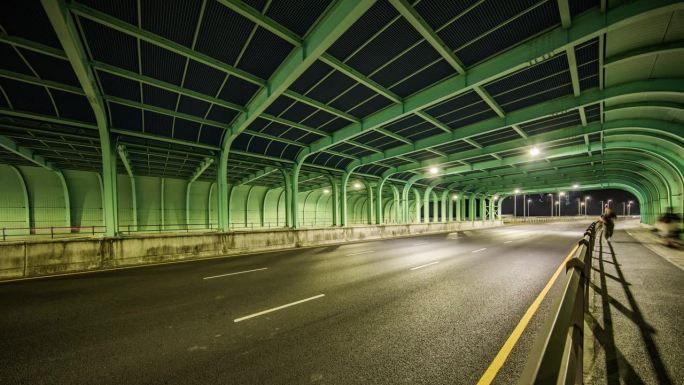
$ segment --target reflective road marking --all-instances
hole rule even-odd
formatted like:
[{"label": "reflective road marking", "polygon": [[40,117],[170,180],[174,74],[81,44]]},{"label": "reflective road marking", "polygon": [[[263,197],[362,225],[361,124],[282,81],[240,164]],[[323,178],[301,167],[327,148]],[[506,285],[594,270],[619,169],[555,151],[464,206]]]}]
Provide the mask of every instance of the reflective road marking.
[{"label": "reflective road marking", "polygon": [[415,270],[426,267],[439,263],[439,261],[436,261],[426,264],[411,268],[409,269],[411,270]]},{"label": "reflective road marking", "polygon": [[256,269],[250,270],[237,272],[224,274],[214,276],[204,277],[203,279],[205,280],[223,277],[227,276],[243,274],[253,272],[265,270],[268,268],[258,268],[260,269]]},{"label": "reflective road marking", "polygon": [[250,315],[235,319],[234,322],[236,323],[252,318],[276,311],[289,307],[320,298],[325,296],[325,294],[320,294],[315,296],[304,299],[273,308],[256,313]]}]

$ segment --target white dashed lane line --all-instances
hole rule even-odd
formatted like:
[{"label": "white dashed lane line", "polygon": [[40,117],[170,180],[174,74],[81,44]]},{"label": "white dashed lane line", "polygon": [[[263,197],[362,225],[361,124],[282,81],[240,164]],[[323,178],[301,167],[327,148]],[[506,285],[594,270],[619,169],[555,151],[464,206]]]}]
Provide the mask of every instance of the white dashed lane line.
[{"label": "white dashed lane line", "polygon": [[473,253],[477,253],[485,250],[488,248],[482,248],[480,249],[478,249],[471,252]]},{"label": "white dashed lane line", "polygon": [[269,309],[256,313],[235,319],[234,318],[234,323],[236,323],[249,319],[273,312],[287,308],[293,306],[306,302],[321,298],[325,296],[325,294],[320,294],[315,296],[307,298],[276,307]]},{"label": "white dashed lane line", "polygon": [[255,269],[249,270],[236,272],[218,275],[206,277],[202,279],[205,280],[223,277],[235,275],[244,274],[258,271],[267,270],[267,268],[257,268],[259,269]]},{"label": "white dashed lane line", "polygon": [[418,266],[409,269],[411,270],[411,271],[419,269],[433,265],[439,263],[439,261],[435,261],[430,263]]}]

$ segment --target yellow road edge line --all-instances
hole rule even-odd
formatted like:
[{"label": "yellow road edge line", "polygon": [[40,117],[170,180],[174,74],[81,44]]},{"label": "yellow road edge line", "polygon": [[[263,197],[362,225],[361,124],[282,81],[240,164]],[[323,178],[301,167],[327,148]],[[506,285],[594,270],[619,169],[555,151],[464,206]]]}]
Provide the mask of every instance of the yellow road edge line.
[{"label": "yellow road edge line", "polygon": [[529,322],[540,306],[545,297],[565,267],[566,263],[570,260],[580,245],[576,244],[572,250],[563,261],[542,290],[527,310],[513,331],[477,383],[477,385],[490,385],[507,359],[517,342],[529,323]]}]

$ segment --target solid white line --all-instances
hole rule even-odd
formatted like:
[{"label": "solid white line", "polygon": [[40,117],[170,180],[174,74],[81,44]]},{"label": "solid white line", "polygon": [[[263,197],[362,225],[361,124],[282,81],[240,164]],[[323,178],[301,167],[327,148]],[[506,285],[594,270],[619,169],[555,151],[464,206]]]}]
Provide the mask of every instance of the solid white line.
[{"label": "solid white line", "polygon": [[259,316],[279,310],[296,305],[309,301],[320,298],[325,296],[325,294],[320,294],[315,296],[304,299],[273,308],[256,313],[240,318],[234,319],[234,323],[236,323],[252,318]]},{"label": "solid white line", "polygon": [[430,242],[424,242],[420,243],[416,243],[412,245],[414,246],[416,246],[425,245],[429,243]]},{"label": "solid white line", "polygon": [[347,254],[347,256],[353,256],[369,253],[373,252],[375,250],[365,250],[367,251],[363,251],[354,253]]},{"label": "solid white line", "polygon": [[258,271],[265,270],[268,268],[258,268],[260,269],[256,269],[250,270],[237,272],[224,274],[213,276],[205,277],[203,278],[204,280],[218,278],[227,276],[243,274]]},{"label": "solid white line", "polygon": [[504,244],[512,243],[514,241],[512,240],[508,240],[510,241],[505,241]]},{"label": "solid white line", "polygon": [[485,250],[488,248],[483,248],[476,250],[472,251],[472,253],[477,253]]},{"label": "solid white line", "polygon": [[436,261],[426,264],[411,268],[409,269],[411,270],[415,270],[426,267],[439,263],[439,261]]}]

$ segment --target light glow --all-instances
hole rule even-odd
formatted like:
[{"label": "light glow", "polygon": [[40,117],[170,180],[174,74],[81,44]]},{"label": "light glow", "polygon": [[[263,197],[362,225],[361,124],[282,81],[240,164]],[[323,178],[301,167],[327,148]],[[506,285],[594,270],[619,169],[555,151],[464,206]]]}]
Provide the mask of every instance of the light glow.
[{"label": "light glow", "polygon": [[535,156],[539,155],[540,153],[540,149],[535,146],[530,149],[530,155]]},{"label": "light glow", "polygon": [[431,167],[429,170],[430,173],[434,175],[435,174],[439,173],[439,171],[440,171],[438,167]]},{"label": "light glow", "polygon": [[458,195],[453,195],[452,198],[453,200],[457,200],[458,199]]},{"label": "light glow", "polygon": [[324,189],[323,192],[325,194],[329,194],[330,192],[330,190],[328,189]]},{"label": "light glow", "polygon": [[579,184],[574,184],[573,187],[575,189],[579,188]]},{"label": "light glow", "polygon": [[360,189],[362,186],[363,185],[359,182],[355,182],[353,185],[354,188],[356,189]]},{"label": "light glow", "polygon": [[516,194],[520,193],[520,189],[517,189],[517,187],[514,191],[515,195]]}]

